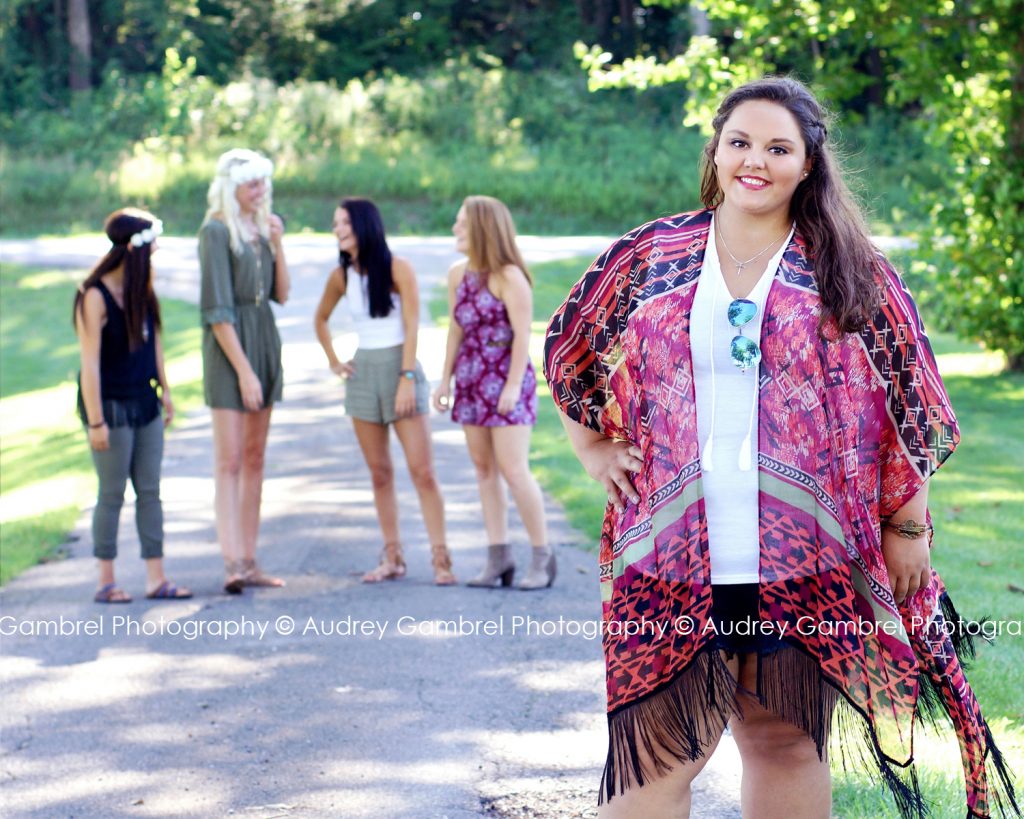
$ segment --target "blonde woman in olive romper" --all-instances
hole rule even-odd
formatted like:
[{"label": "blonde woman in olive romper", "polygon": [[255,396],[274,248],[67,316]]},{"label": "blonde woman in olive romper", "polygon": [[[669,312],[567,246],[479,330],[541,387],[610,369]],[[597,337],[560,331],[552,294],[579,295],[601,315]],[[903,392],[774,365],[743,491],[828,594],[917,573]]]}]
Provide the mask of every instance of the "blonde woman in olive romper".
[{"label": "blonde woman in olive romper", "polygon": [[283,587],[284,580],[263,573],[256,561],[265,450],[273,404],[282,397],[281,343],[269,299],[283,304],[289,295],[290,279],[282,245],[283,222],[271,212],[271,161],[256,152],[235,148],[221,156],[208,195],[209,206],[199,233],[205,402],[211,407],[214,447],[215,511],[217,534],[225,566],[225,592],[238,595],[245,586]]}]

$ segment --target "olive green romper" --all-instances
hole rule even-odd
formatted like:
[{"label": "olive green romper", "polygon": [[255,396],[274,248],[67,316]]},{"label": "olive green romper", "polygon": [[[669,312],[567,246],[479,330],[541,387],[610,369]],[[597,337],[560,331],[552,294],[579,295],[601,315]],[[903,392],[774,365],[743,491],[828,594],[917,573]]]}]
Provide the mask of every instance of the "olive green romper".
[{"label": "olive green romper", "polygon": [[244,411],[237,375],[213,334],[212,324],[227,322],[233,324],[244,352],[263,387],[264,406],[268,407],[282,397],[283,377],[281,359],[281,341],[269,302],[274,286],[274,258],[267,240],[261,236],[257,244],[246,243],[241,257],[232,252],[228,227],[218,220],[210,220],[199,231],[199,253],[201,277],[200,307],[203,330],[204,395],[207,406]]}]

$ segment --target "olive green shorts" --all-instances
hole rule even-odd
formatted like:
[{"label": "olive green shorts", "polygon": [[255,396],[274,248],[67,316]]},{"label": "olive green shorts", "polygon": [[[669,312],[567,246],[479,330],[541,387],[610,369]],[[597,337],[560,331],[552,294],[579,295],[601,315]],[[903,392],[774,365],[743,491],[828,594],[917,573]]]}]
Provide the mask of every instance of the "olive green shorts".
[{"label": "olive green shorts", "polygon": [[[380,349],[357,349],[353,361],[355,372],[346,380],[345,399],[345,412],[351,417],[377,424],[388,425],[398,420],[395,411],[395,399],[400,379],[403,345],[393,347]],[[415,383],[416,415],[429,413],[430,387],[421,366],[417,361]]]}]

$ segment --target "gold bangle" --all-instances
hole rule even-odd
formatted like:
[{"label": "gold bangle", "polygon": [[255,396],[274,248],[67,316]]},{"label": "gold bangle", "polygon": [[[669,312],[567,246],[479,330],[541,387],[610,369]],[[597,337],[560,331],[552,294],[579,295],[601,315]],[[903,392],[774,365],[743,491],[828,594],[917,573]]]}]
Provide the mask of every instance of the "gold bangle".
[{"label": "gold bangle", "polygon": [[913,540],[919,538],[923,535],[933,533],[933,528],[931,525],[919,523],[912,519],[907,520],[897,523],[888,520],[882,521],[882,527],[894,532],[903,538]]}]

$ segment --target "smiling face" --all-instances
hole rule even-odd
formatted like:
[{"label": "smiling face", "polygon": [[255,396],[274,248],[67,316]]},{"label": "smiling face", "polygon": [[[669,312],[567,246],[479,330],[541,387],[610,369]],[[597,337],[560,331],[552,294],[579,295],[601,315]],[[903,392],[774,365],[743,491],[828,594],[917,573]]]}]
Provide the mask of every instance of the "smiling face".
[{"label": "smiling face", "polygon": [[455,245],[457,251],[464,254],[468,254],[469,248],[469,242],[468,235],[469,231],[468,218],[465,205],[462,205],[459,210],[452,228],[452,232],[456,240]]},{"label": "smiling face", "polygon": [[258,178],[238,185],[235,194],[242,214],[248,216],[255,214],[263,203],[267,189],[267,183],[265,178]]},{"label": "smiling face", "polygon": [[714,157],[717,178],[727,210],[737,209],[750,215],[775,217],[782,221],[788,220],[791,200],[797,187],[811,168],[797,120],[783,105],[761,100],[751,100],[737,106],[723,125],[720,139]]},{"label": "smiling face", "polygon": [[357,258],[358,252],[358,244],[356,236],[352,229],[350,216],[345,208],[338,206],[334,213],[332,230],[337,240],[339,249],[349,255],[353,260]]}]

